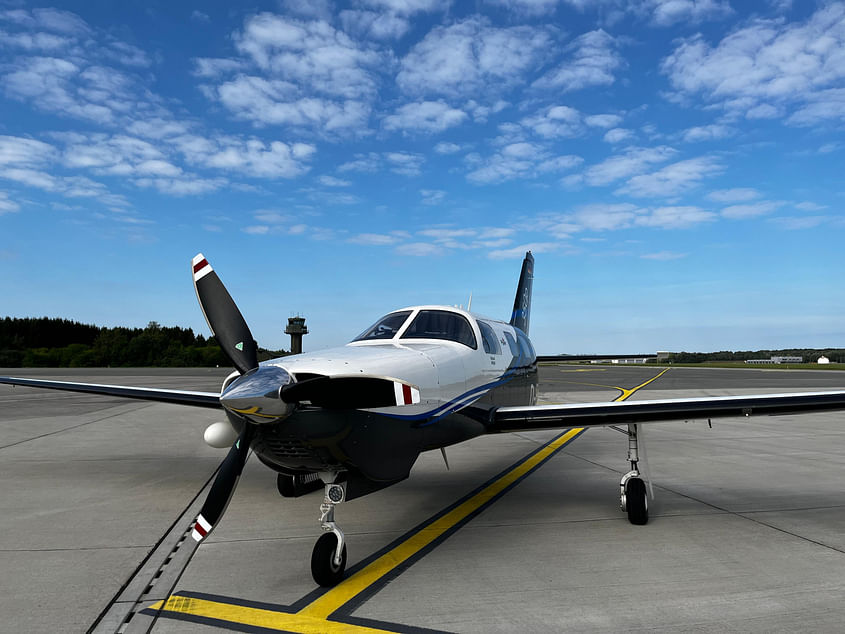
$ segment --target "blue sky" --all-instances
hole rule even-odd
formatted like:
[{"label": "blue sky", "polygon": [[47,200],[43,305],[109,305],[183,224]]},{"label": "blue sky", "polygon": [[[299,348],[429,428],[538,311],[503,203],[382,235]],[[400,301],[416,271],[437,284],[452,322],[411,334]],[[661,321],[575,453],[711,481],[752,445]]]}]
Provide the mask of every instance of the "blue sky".
[{"label": "blue sky", "polygon": [[287,347],[283,326],[292,313],[307,317],[306,350],[342,344],[392,308],[417,303],[466,304],[471,291],[475,312],[508,318],[522,254],[530,248],[537,258],[531,335],[540,352],[595,353],[845,346],[843,130],[845,123],[845,2],[713,0],[358,0],[350,2],[257,2],[244,9],[220,2],[69,2],[43,6],[0,0],[0,313],[15,316],[60,316],[103,325],[143,326],[151,320],[207,332],[190,283],[189,259],[202,250],[230,290],[262,346]]}]

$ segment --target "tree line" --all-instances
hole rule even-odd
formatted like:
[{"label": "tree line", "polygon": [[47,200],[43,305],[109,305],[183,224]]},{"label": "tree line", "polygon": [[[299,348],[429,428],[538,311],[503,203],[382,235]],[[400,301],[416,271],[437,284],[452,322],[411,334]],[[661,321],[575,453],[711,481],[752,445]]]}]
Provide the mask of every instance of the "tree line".
[{"label": "tree line", "polygon": [[[59,318],[16,318],[6,317],[0,321],[0,367],[208,367],[232,365],[213,336],[208,338],[188,328],[162,326],[153,320],[144,328],[102,327]],[[284,350],[273,351],[259,348],[259,358],[263,360],[287,354]]]},{"label": "tree line", "polygon": [[731,361],[738,362],[755,359],[768,359],[774,356],[801,356],[804,363],[816,363],[819,357],[824,356],[828,358],[831,363],[845,363],[845,349],[795,349],[745,351],[722,351],[706,353],[696,352],[683,352],[669,354],[668,361],[674,363],[695,363]]}]

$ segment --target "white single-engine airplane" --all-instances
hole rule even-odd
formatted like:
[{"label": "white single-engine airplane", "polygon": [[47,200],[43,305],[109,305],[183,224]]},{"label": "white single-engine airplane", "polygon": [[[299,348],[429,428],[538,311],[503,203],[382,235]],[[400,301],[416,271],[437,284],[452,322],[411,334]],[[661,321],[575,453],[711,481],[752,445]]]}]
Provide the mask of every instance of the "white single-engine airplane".
[{"label": "white single-engine airplane", "polygon": [[510,322],[483,318],[449,306],[415,306],[388,313],[346,346],[258,362],[257,346],[240,311],[202,253],[191,261],[195,290],[208,325],[237,370],[225,379],[220,393],[199,392],[0,377],[0,383],[85,392],[223,409],[228,420],[209,425],[204,440],[214,447],[231,446],[191,532],[201,542],[219,522],[232,495],[251,448],[267,467],[277,472],[279,492],[287,498],[325,487],[325,496],[320,508],[323,534],[313,549],[311,565],[314,581],[323,586],[335,586],[343,577],[347,557],[344,536],[334,520],[335,505],[373,492],[406,479],[420,452],[445,447],[484,434],[540,429],[627,425],[629,471],[621,480],[621,506],[633,524],[645,524],[648,519],[647,489],[639,468],[641,438],[638,425],[648,422],[845,409],[845,391],[536,406],[537,366],[535,352],[528,338],[534,259],[529,251],[523,262]]}]

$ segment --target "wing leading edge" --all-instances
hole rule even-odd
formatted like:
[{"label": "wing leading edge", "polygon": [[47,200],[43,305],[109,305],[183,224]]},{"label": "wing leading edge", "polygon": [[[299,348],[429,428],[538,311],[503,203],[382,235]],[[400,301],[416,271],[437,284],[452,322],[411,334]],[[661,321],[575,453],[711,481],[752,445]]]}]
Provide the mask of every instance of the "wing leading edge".
[{"label": "wing leading edge", "polygon": [[546,429],[605,426],[621,424],[687,420],[700,420],[716,418],[845,410],[845,391],[838,391],[696,398],[691,398],[576,404],[500,407],[491,412],[487,430],[492,433]]},{"label": "wing leading edge", "polygon": [[14,377],[0,377],[0,384],[16,385],[88,393],[186,405],[213,408],[221,408],[219,393],[124,386],[81,383]]}]

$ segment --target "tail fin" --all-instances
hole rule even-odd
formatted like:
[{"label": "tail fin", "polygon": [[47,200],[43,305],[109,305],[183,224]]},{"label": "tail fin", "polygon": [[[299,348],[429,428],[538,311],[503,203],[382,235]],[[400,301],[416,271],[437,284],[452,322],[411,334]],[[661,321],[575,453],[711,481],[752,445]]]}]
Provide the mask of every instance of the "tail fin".
[{"label": "tail fin", "polygon": [[534,258],[530,251],[528,251],[523,262],[512,313],[510,324],[528,334],[529,328],[531,300],[533,281]]}]

